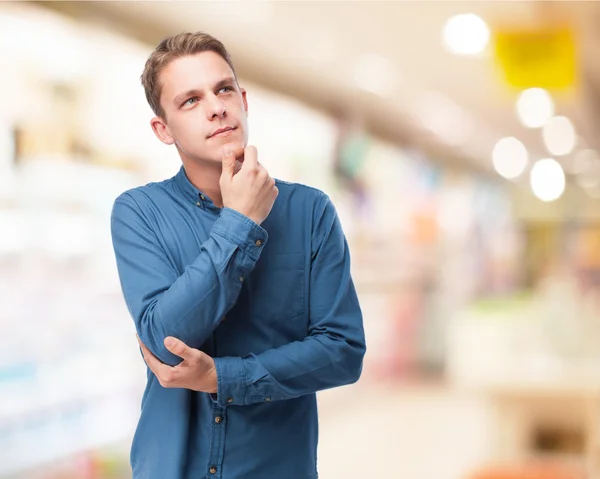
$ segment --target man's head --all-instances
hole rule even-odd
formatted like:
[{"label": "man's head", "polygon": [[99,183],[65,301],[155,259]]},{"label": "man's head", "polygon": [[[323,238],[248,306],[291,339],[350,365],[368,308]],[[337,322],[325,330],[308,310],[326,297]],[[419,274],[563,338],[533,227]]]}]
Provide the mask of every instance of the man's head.
[{"label": "man's head", "polygon": [[158,138],[166,144],[176,144],[183,161],[220,162],[222,146],[228,142],[244,148],[247,141],[247,110],[246,91],[239,87],[231,58],[221,42],[206,33],[183,33],[163,40],[148,58],[141,79],[148,102],[156,116],[151,121],[151,125]]}]

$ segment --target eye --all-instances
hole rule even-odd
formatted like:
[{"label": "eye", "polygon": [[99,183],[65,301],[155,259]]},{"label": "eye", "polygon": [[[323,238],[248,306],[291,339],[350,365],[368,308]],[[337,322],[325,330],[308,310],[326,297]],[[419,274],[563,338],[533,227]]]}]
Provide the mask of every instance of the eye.
[{"label": "eye", "polygon": [[198,99],[197,97],[192,97],[185,101],[182,106],[185,106],[194,104]]},{"label": "eye", "polygon": [[219,91],[220,92],[229,92],[233,91],[233,88],[230,86],[224,86],[226,87],[222,87]]}]

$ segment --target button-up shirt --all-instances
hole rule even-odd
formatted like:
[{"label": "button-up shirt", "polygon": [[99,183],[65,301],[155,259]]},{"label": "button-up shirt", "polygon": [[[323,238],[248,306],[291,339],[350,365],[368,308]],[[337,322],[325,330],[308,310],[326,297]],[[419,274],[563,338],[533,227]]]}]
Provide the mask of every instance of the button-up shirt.
[{"label": "button-up shirt", "polygon": [[366,350],[362,315],[351,276],[348,246],[334,207],[326,194],[312,187],[277,181],[279,193],[270,215],[260,226],[233,209],[218,207],[189,181],[183,167],[174,178],[128,190],[115,199],[111,220],[111,232],[123,294],[141,341],[164,363],[174,366],[182,360],[165,349],[163,340],[171,335],[215,358],[219,392],[210,394],[179,388],[163,388],[149,368],[140,416],[130,452],[134,479],[316,479],[318,428],[316,391],[356,382],[361,374],[363,357]]}]

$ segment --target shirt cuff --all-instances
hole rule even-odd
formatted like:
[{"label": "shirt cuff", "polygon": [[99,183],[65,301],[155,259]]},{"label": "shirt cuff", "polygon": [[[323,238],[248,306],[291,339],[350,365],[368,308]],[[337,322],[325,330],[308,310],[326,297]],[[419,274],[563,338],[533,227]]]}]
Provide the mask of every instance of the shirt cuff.
[{"label": "shirt cuff", "polygon": [[220,216],[214,224],[212,230],[213,232],[234,242],[247,252],[254,261],[257,261],[264,246],[268,239],[268,235],[267,231],[249,218],[238,212],[230,208],[224,207],[221,211]]},{"label": "shirt cuff", "polygon": [[214,359],[217,376],[217,396],[211,395],[213,399],[219,406],[244,405],[245,401],[247,379],[242,358],[238,357],[223,357]]}]

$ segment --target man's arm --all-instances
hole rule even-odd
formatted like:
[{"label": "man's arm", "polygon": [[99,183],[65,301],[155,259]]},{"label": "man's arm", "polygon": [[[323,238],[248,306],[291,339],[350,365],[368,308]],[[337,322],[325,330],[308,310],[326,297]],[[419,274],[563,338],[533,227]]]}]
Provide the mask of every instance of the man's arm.
[{"label": "man's arm", "polygon": [[361,374],[363,357],[366,349],[362,315],[350,272],[350,258],[347,243],[334,208],[328,197],[324,196],[315,212],[316,226],[314,230],[310,287],[310,322],[309,335],[305,340],[292,343],[257,354],[249,354],[242,358],[228,357],[214,359],[218,381],[218,393],[216,399],[220,405],[246,405],[265,401],[290,399],[314,392],[355,382]]},{"label": "man's arm", "polygon": [[[111,231],[120,279],[125,300],[135,323],[138,337],[147,348],[165,364],[176,365],[182,360],[165,347],[164,340],[171,335],[196,348],[200,348],[238,298],[244,278],[253,268],[267,240],[267,233],[260,225],[268,215],[278,194],[275,182],[258,162],[256,148],[250,146],[244,148],[225,145],[222,151],[222,172],[219,183],[224,207],[212,228],[208,240],[202,244],[197,258],[180,274],[169,259],[168,254],[145,217],[144,212],[129,193],[123,193],[114,203],[111,219]],[[236,159],[243,157],[245,162],[236,174]]]},{"label": "man's arm", "polygon": [[129,193],[123,193],[114,203],[111,219],[111,231],[118,270],[125,301],[134,320],[138,336],[148,349],[164,363],[172,365],[178,364],[182,359],[165,348],[164,339],[171,335],[196,348],[200,348],[218,325],[222,317],[234,304],[240,292],[243,278],[253,269],[267,240],[267,232],[248,218],[232,209],[224,208],[211,229],[208,240],[202,244],[198,257],[179,274],[136,201]]}]

